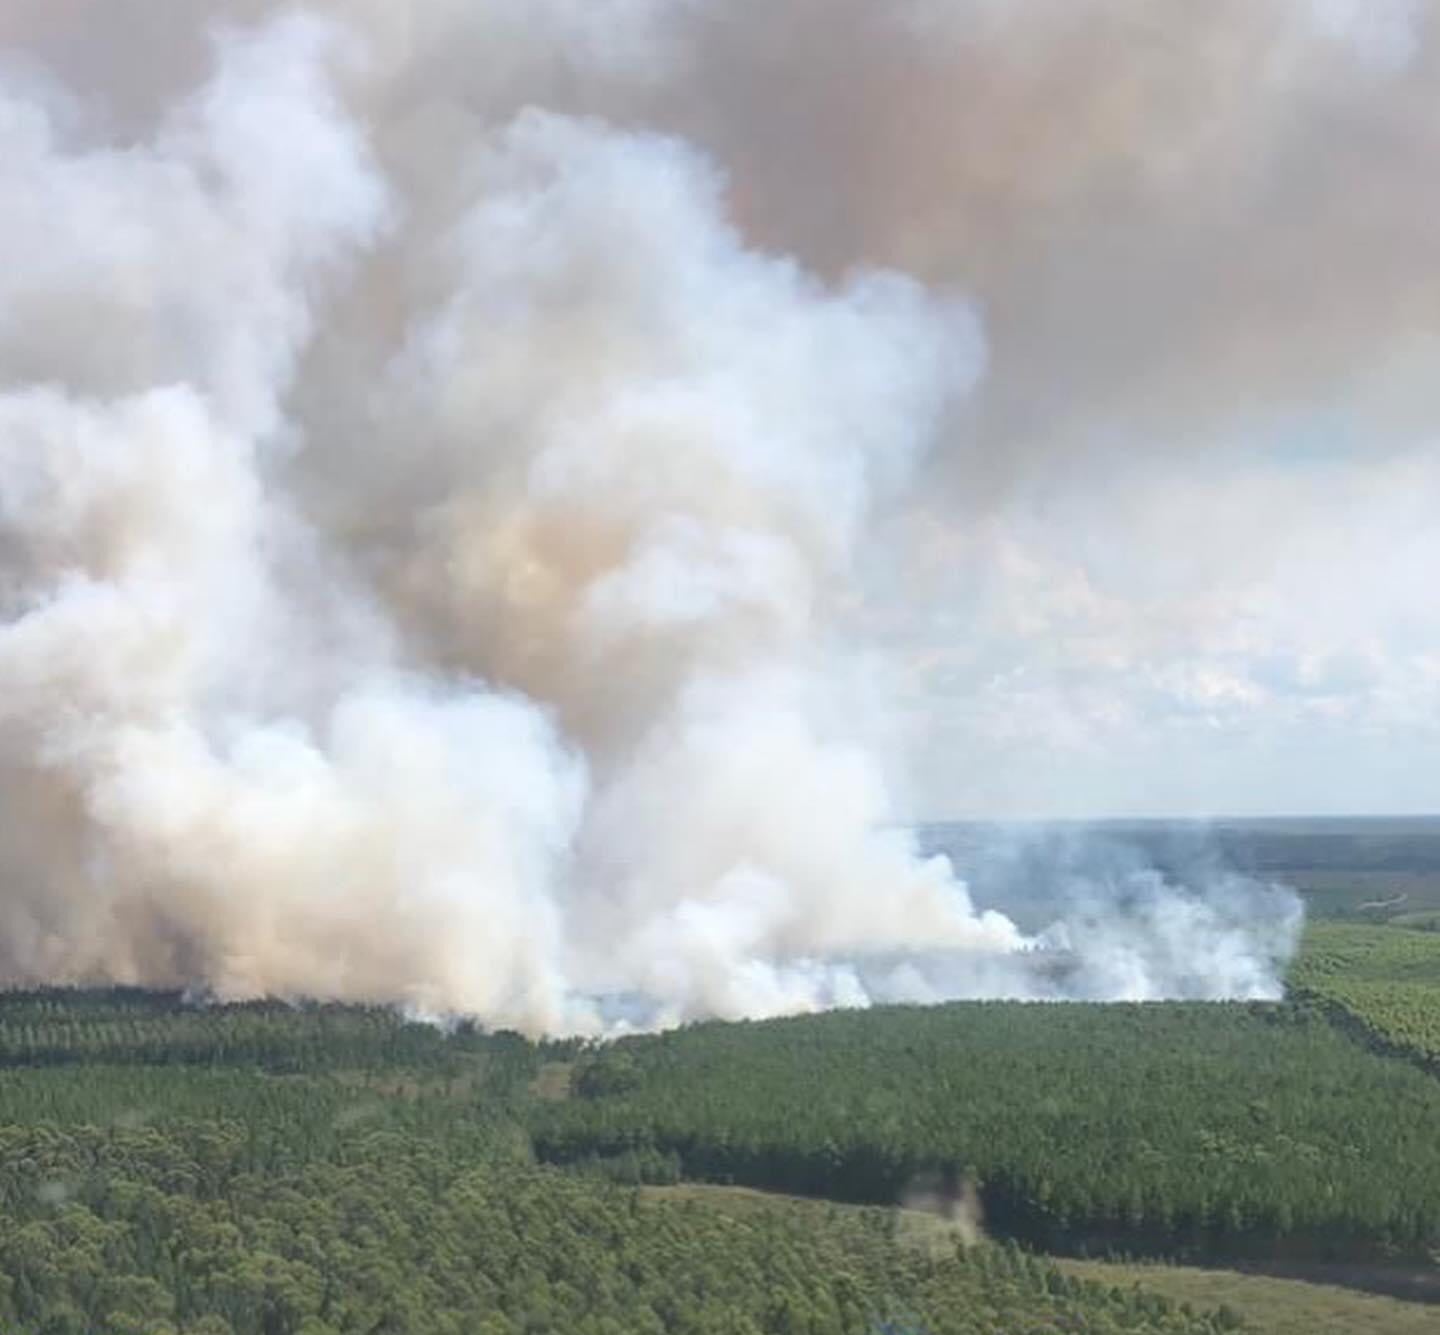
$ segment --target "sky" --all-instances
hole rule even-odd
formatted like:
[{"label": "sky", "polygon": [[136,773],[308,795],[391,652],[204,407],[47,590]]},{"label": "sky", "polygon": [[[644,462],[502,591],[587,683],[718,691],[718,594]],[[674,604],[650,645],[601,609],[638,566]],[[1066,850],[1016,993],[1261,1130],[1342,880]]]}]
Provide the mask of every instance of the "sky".
[{"label": "sky", "polygon": [[1440,677],[1435,581],[1440,559],[1432,508],[1440,489],[1440,456],[1423,440],[1384,459],[1350,445],[1324,458],[1289,457],[1262,438],[1234,457],[1159,465],[1145,478],[1102,470],[1051,495],[1043,485],[997,505],[979,524],[959,534],[936,508],[904,537],[920,549],[903,577],[924,594],[872,616],[904,687],[908,731],[922,770],[916,802],[924,812],[1004,816],[1381,814],[1435,811]]},{"label": "sky", "polygon": [[[1430,96],[1440,54],[1440,8],[1420,3],[1105,6],[1002,6],[974,61],[936,55],[935,88],[920,75],[909,93],[937,119],[875,168],[899,201],[868,236],[872,249],[966,286],[981,310],[989,341],[988,372],[873,562],[865,617],[887,652],[904,696],[902,729],[914,762],[913,810],[936,816],[1260,815],[1434,812],[1440,804],[1440,531],[1433,519],[1440,494],[1437,183],[1440,179],[1440,111]],[[974,6],[931,6],[932,21],[977,24]]]}]

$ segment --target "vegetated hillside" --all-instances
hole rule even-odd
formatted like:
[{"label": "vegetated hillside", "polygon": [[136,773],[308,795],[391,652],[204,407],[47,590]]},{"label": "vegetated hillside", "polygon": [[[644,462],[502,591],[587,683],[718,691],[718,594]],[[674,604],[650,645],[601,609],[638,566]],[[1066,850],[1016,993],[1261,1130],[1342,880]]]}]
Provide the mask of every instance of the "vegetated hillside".
[{"label": "vegetated hillside", "polygon": [[1440,1075],[1440,933],[1387,926],[1378,927],[1319,922],[1310,924],[1287,981],[1292,996],[1320,1003],[1334,1016],[1349,1023],[1383,1049],[1408,1056]]},{"label": "vegetated hillside", "polygon": [[533,1165],[524,1123],[535,1078],[576,1056],[575,1045],[531,1045],[512,1035],[449,1034],[381,1012],[339,1007],[181,1007],[176,998],[94,993],[0,998],[0,1213],[0,1329],[27,1335],[539,1335],[871,1335],[877,1331],[980,1335],[991,1332],[1212,1333],[1239,1325],[1232,1312],[1195,1313],[1148,1293],[1076,1283],[1043,1262],[999,1247],[918,1246],[893,1213],[775,1203],[740,1219],[688,1201],[655,1200],[609,1183]]},{"label": "vegetated hillside", "polygon": [[928,1171],[977,1183],[990,1229],[1043,1249],[1204,1257],[1425,1257],[1440,1238],[1440,1084],[1408,1066],[1373,1055],[1303,1008],[1266,1004],[1045,1005],[962,1003],[929,1009],[899,1007],[751,1024],[707,1024],[660,1036],[622,1040],[588,1059],[576,1076],[577,1099],[545,1106],[532,1120],[536,1151],[547,1160],[739,1183],[857,1201],[892,1202]]}]

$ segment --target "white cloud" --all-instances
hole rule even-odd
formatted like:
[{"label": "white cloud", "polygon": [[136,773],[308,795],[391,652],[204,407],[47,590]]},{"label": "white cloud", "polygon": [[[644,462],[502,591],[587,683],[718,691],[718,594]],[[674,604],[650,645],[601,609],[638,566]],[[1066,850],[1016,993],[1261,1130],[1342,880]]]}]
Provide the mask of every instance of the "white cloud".
[{"label": "white cloud", "polygon": [[1119,471],[1068,484],[1060,495],[1014,503],[977,525],[951,524],[935,513],[909,516],[893,535],[888,580],[903,579],[912,596],[905,602],[876,595],[885,612],[869,626],[893,656],[924,778],[916,800],[926,812],[1050,807],[1099,815],[1113,802],[1132,810],[1293,810],[1316,804],[1332,810],[1426,809],[1440,794],[1414,777],[1440,758],[1440,535],[1430,511],[1440,487],[1440,448],[1425,447],[1383,459],[1278,460],[1225,452],[1168,472]]}]

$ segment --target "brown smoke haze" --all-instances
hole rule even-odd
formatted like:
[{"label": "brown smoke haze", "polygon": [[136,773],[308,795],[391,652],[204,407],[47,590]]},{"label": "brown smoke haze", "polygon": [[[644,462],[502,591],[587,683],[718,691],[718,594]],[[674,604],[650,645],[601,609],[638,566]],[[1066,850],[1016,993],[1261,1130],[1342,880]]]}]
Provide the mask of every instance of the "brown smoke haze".
[{"label": "brown smoke haze", "polygon": [[987,531],[1013,497],[1235,448],[1244,423],[1332,406],[1363,417],[1373,458],[1402,458],[1435,407],[1434,328],[1440,289],[1440,74],[1430,6],[1401,0],[894,0],[321,0],[298,8],[262,0],[8,0],[0,24],[0,978],[11,983],[120,981],[255,994],[377,999],[541,1032],[946,996],[1272,996],[1299,917],[1289,895],[1234,880],[1179,888],[1154,875],[1121,906],[1086,884],[1083,915],[1038,940],[1075,955],[1063,983],[1026,965],[1036,942],[999,911],[978,912],[943,858],[923,858],[903,831],[889,685],[856,630],[856,588],[888,562],[903,604],[910,560],[935,533]]}]

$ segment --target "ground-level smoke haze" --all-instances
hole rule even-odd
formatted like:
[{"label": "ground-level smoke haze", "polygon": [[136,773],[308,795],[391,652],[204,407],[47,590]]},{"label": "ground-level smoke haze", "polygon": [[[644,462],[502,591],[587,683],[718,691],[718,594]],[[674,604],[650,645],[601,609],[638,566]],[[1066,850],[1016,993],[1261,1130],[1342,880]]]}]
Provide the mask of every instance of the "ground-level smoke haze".
[{"label": "ground-level smoke haze", "polygon": [[[1044,127],[1001,162],[979,119],[944,153],[933,146],[948,42],[956,71],[986,71],[976,116],[1036,112],[1031,81],[1071,30],[1062,6],[973,3],[837,6],[864,40],[845,39],[817,4],[616,0],[108,5],[99,0],[18,0],[0,21],[0,982],[141,983],[214,993],[377,1000],[544,1033],[953,996],[1273,996],[1299,922],[1294,897],[1211,869],[1187,881],[1089,854],[1069,858],[1047,913],[977,903],[951,865],[909,834],[893,666],[868,643],[855,605],[879,540],[937,486],[959,490],[954,524],[976,523],[998,475],[1059,468],[1054,441],[1038,441],[1009,333],[1032,280],[1005,246],[1027,198],[1067,228],[1102,142],[1063,150]],[[1244,7],[1218,6],[1204,49],[1217,62],[1252,40],[1290,52],[1290,76],[1308,97],[1348,44],[1366,79],[1396,78],[1416,41],[1402,14],[1356,38],[1341,5],[1294,6],[1257,32]],[[1182,106],[1167,123],[1178,157],[1096,102],[1101,73],[1076,65],[1081,134],[1146,146],[1154,168],[1227,180],[1237,123],[1201,144]],[[1113,390],[1113,365],[1070,365],[1043,340],[1033,348],[1037,391],[1068,411],[1084,379]],[[917,125],[846,126],[856,74]],[[1191,387],[1158,372],[1135,416],[1158,421]],[[806,117],[783,124],[773,60],[783,53]],[[906,52],[924,52],[920,100],[901,96]],[[1218,314],[1207,307],[1190,331],[1201,349]],[[1053,293],[1092,294],[1066,269]],[[982,456],[1008,430],[1015,457]]]}]

